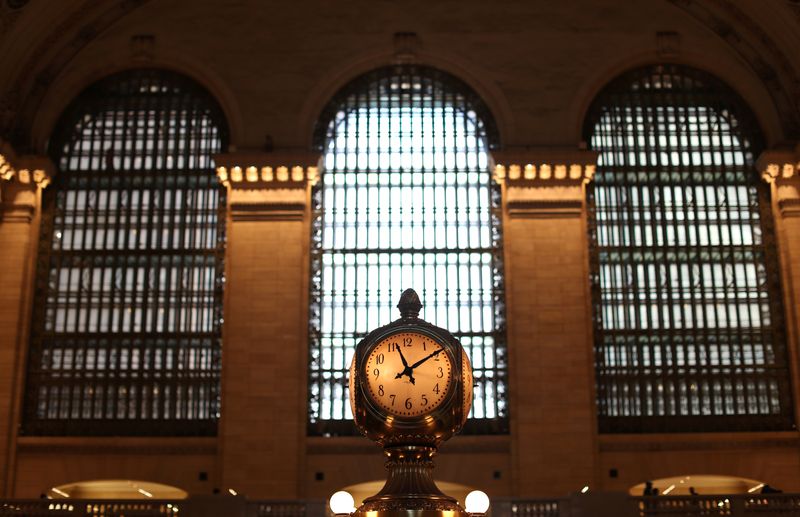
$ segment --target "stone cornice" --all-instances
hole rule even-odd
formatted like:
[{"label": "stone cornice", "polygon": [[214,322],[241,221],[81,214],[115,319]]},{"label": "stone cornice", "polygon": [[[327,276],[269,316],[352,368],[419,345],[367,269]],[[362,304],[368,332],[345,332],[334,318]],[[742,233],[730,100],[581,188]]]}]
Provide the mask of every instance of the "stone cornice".
[{"label": "stone cornice", "polygon": [[0,181],[17,183],[17,184],[30,186],[32,188],[38,187],[45,188],[51,181],[53,174],[53,166],[49,158],[43,156],[29,155],[18,156],[10,145],[6,142],[0,139]]},{"label": "stone cornice", "polygon": [[319,153],[310,153],[294,151],[259,152],[251,151],[244,151],[214,155],[216,166],[217,175],[223,185],[233,188],[245,188],[249,189],[268,188],[305,188],[307,184],[315,184],[319,179],[318,163],[321,156]]},{"label": "stone cornice", "polygon": [[492,153],[495,163],[493,174],[494,180],[505,185],[504,204],[510,218],[553,218],[578,217],[582,215],[584,210],[584,185],[590,182],[595,173],[598,153],[579,149],[518,149]]},{"label": "stone cornice", "polygon": [[215,155],[215,159],[217,175],[221,183],[228,188],[231,216],[233,221],[297,221],[303,219],[308,201],[308,187],[317,183],[320,177],[318,167],[320,154],[293,151],[260,152],[252,151]]},{"label": "stone cornice", "polygon": [[761,174],[762,179],[773,186],[776,201],[781,216],[785,218],[800,217],[800,143],[793,149],[773,149],[765,151],[760,155],[756,163],[757,168]]},{"label": "stone cornice", "polygon": [[800,174],[800,143],[793,149],[773,149],[764,151],[758,158],[756,162],[756,166],[763,180],[769,183],[780,183],[786,180],[796,179]]},{"label": "stone cornice", "polygon": [[597,152],[578,149],[536,148],[524,148],[492,152],[492,156],[495,164],[493,172],[494,179],[499,182],[504,182],[510,185],[533,186],[564,186],[584,184],[590,182],[596,172]]},{"label": "stone cornice", "polygon": [[47,157],[30,155],[17,156],[12,147],[0,138],[0,212],[3,222],[13,222],[30,223],[35,215],[39,197],[38,191],[44,188],[50,183],[53,169],[52,163]]}]

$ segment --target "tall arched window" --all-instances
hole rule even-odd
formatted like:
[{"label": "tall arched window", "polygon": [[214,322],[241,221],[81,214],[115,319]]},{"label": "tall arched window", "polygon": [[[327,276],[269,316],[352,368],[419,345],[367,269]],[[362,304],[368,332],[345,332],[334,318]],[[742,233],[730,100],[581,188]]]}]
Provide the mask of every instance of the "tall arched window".
[{"label": "tall arched window", "polygon": [[683,66],[663,65],[636,69],[616,79],[601,92],[590,109],[585,128],[585,139],[600,153],[598,171],[590,194],[595,330],[595,354],[599,427],[601,432],[744,431],[790,429],[793,421],[783,308],[768,191],[753,167],[762,146],[759,128],[751,112],[731,89],[706,72]]},{"label": "tall arched window", "polygon": [[226,121],[217,102],[191,79],[170,71],[142,69],[123,72],[99,81],[82,92],[64,112],[50,140],[50,153],[59,171],[44,201],[31,342],[28,363],[23,433],[57,435],[215,435],[219,409],[219,391],[225,215],[225,196],[215,177],[211,155],[224,149],[227,143]]},{"label": "tall arched window", "polygon": [[314,194],[315,218],[313,224],[310,330],[309,429],[310,434],[352,434],[355,430],[347,398],[347,371],[356,343],[369,331],[399,317],[395,306],[404,288],[415,287],[425,304],[421,317],[453,332],[465,347],[475,370],[475,399],[467,432],[505,432],[507,428],[506,373],[501,236],[498,195],[490,176],[487,150],[497,142],[497,133],[489,110],[464,82],[433,68],[406,65],[380,68],[349,83],[334,97],[319,119],[314,144],[325,154],[322,180]]}]

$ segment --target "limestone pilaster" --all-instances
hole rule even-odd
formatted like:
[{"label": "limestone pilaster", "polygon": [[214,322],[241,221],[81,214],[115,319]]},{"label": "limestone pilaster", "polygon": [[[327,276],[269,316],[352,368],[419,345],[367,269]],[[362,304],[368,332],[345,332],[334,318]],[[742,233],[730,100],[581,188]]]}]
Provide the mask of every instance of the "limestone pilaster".
[{"label": "limestone pilaster", "polygon": [[50,182],[52,167],[48,159],[40,156],[18,156],[7,143],[0,141],[0,263],[4,264],[0,278],[0,382],[0,496],[7,497],[13,496],[13,477],[15,458],[16,430],[20,412],[19,407],[22,397],[22,386],[28,335],[38,233],[41,192]]},{"label": "limestone pilaster", "polygon": [[494,178],[502,184],[506,266],[506,284],[511,394],[512,455],[514,463],[514,491],[519,495],[552,496],[579,490],[575,480],[594,486],[596,458],[593,364],[585,188],[595,173],[596,153],[578,150],[534,150],[519,152],[494,153]]},{"label": "limestone pilaster", "polygon": [[800,339],[800,299],[800,142],[794,148],[772,149],[762,153],[756,164],[763,180],[770,185],[776,244],[778,249],[786,320],[786,329],[793,386],[795,415],[800,415],[800,390],[798,361],[800,357],[798,350],[798,339]]},{"label": "limestone pilaster", "polygon": [[218,177],[227,188],[229,218],[226,263],[227,276],[224,332],[222,421],[220,427],[221,485],[253,498],[298,498],[305,439],[305,412],[296,410],[306,406],[306,388],[307,327],[309,219],[310,188],[318,180],[317,163],[320,155],[272,152],[268,153],[235,153],[215,157]]}]

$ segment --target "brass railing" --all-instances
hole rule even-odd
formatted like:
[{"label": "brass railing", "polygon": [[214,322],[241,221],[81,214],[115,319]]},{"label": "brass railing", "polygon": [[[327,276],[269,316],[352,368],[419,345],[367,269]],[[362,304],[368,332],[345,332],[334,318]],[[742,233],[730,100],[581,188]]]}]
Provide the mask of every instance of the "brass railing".
[{"label": "brass railing", "polygon": [[[496,498],[492,502],[488,517],[693,517],[697,516],[720,517],[800,517],[800,494],[776,494],[633,497],[620,493],[600,493],[596,492],[560,498],[540,499]],[[214,496],[195,496],[182,500],[88,500],[68,499],[0,500],[0,517],[235,517],[330,517],[329,512],[323,500],[247,500],[242,497]]]}]

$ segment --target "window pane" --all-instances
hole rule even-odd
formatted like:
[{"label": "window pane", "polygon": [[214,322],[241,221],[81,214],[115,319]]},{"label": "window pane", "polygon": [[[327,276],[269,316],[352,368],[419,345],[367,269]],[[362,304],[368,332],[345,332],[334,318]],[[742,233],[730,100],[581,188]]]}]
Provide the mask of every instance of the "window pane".
[{"label": "window pane", "polygon": [[109,77],[88,88],[66,110],[51,140],[51,154],[60,171],[46,194],[30,356],[24,433],[29,434],[162,434],[215,434],[219,409],[220,335],[223,278],[225,194],[215,177],[211,155],[221,151],[226,139],[224,119],[215,101],[187,78],[166,71],[136,70]]},{"label": "window pane", "polygon": [[421,317],[452,332],[461,341],[475,368],[475,395],[470,432],[505,432],[507,427],[505,343],[502,315],[502,269],[496,185],[492,183],[488,165],[486,116],[479,116],[479,102],[462,83],[434,69],[401,66],[378,70],[348,85],[333,101],[323,117],[319,141],[324,153],[324,174],[314,194],[317,212],[314,224],[313,257],[309,430],[313,434],[354,434],[347,396],[348,368],[357,342],[370,331],[399,317],[395,307],[403,290],[413,286],[425,304]]},{"label": "window pane", "polygon": [[589,199],[593,209],[592,232],[596,322],[595,341],[599,422],[601,432],[717,431],[790,429],[793,421],[778,269],[767,191],[753,167],[761,143],[752,115],[730,89],[706,73],[680,66],[656,66],[632,71],[606,87],[592,107],[586,128],[591,147],[600,152],[597,175]]}]

